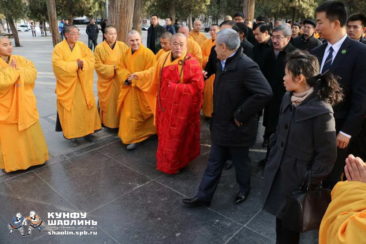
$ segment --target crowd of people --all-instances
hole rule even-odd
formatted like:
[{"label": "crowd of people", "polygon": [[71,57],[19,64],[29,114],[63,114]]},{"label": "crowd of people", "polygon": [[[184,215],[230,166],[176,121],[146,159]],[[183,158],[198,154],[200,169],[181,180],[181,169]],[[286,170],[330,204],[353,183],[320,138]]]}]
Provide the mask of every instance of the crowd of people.
[{"label": "crowd of people", "polygon": [[[299,243],[300,232],[291,230],[283,216],[287,197],[303,183],[311,171],[311,183],[333,189],[333,198],[320,228],[319,243],[361,243],[354,240],[365,239],[366,222],[365,213],[366,165],[361,158],[365,159],[366,117],[366,17],[362,14],[354,14],[348,17],[344,3],[329,0],[315,9],[316,20],[306,19],[300,23],[270,22],[265,17],[258,17],[254,23],[247,21],[241,13],[226,17],[220,25],[212,25],[209,31],[210,39],[202,31],[202,21],[195,20],[191,32],[187,26],[174,26],[170,17],[166,19],[166,27],[160,26],[158,16],[152,16],[146,46],[142,44],[140,32],[133,30],[129,31],[127,44],[117,40],[117,29],[107,24],[103,30],[103,42],[97,45],[98,28],[93,19],[87,28],[89,47],[79,40],[80,33],[76,26],[65,23],[61,31],[64,40],[55,46],[52,55],[53,70],[56,78],[57,112],[56,131],[62,131],[64,137],[77,143],[83,138],[89,141],[95,140],[93,134],[104,127],[117,133],[127,150],[135,150],[141,142],[156,134],[158,139],[156,158],[156,169],[167,174],[177,174],[200,154],[200,123],[201,115],[210,121],[211,147],[206,168],[196,194],[192,197],[183,199],[183,205],[190,207],[210,206],[223,170],[234,166],[239,190],[233,199],[235,204],[240,204],[248,198],[251,188],[251,165],[248,152],[256,140],[260,117],[263,116],[264,133],[262,146],[267,149],[266,157],[257,164],[264,168],[264,209],[276,217],[276,243]],[[48,160],[47,145],[40,124],[33,91],[37,72],[32,62],[24,57],[13,55],[11,43],[7,37],[0,37],[0,167],[7,172],[27,169],[32,166],[43,164]],[[94,70],[97,74],[98,103],[93,94]]]}]

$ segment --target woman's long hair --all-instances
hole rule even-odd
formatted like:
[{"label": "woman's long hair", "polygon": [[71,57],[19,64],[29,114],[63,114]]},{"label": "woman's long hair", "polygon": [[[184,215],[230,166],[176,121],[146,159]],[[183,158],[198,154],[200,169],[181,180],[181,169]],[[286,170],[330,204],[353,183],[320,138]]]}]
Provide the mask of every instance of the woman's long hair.
[{"label": "woman's long hair", "polygon": [[336,77],[332,73],[328,72],[321,74],[319,72],[319,63],[317,58],[306,51],[295,50],[287,56],[287,60],[286,67],[289,72],[295,77],[299,75],[304,75],[305,78],[308,85],[314,88],[314,92],[315,92],[319,95],[320,99],[334,105],[342,101],[343,97],[342,89],[339,84]]}]

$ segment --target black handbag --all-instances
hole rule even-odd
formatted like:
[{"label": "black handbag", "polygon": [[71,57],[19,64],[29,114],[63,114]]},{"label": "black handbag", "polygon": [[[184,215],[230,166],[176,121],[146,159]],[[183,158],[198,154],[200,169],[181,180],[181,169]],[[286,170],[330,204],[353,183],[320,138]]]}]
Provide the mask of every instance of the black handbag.
[{"label": "black handbag", "polygon": [[283,224],[287,229],[298,232],[305,232],[310,230],[319,229],[321,221],[331,200],[331,190],[322,187],[321,183],[314,185],[311,184],[311,174],[312,173],[308,172],[308,177],[306,177],[306,182],[298,189],[291,193],[288,197],[286,205],[284,209],[283,214],[281,219]]}]

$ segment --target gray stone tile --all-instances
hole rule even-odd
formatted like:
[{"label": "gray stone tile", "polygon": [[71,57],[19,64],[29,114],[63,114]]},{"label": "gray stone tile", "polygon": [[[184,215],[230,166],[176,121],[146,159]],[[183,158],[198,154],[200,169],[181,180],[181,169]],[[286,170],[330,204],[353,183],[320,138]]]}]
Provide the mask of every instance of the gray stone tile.
[{"label": "gray stone tile", "polygon": [[259,214],[255,216],[255,218],[251,220],[252,221],[248,223],[247,227],[253,230],[269,239],[275,239],[276,234],[275,233],[275,217],[272,215],[263,210],[259,213]]},{"label": "gray stone tile", "polygon": [[192,209],[182,206],[181,201],[181,195],[157,183],[152,182],[114,201],[90,214],[100,223],[102,227],[109,226],[105,231],[112,235],[114,238],[123,243],[138,243],[140,244],[147,243],[223,243],[235,233],[241,226],[207,208]]},{"label": "gray stone tile", "polygon": [[139,174],[119,164],[107,157],[97,152],[91,152],[87,154],[62,163],[54,164],[39,170],[37,174],[56,190],[57,192],[80,209],[87,212],[118,197],[127,192],[132,190],[148,181],[146,177]]},{"label": "gray stone tile", "polygon": [[248,228],[245,227],[229,241],[228,244],[274,244],[276,240],[272,240],[268,239],[253,231],[248,229]]}]

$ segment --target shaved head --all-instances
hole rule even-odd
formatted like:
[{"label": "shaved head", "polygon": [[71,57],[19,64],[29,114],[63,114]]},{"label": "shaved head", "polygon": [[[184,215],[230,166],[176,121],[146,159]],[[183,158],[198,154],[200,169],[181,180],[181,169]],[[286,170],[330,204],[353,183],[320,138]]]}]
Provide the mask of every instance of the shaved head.
[{"label": "shaved head", "polygon": [[199,20],[195,20],[193,26],[193,31],[197,32],[201,32],[200,31],[202,27],[202,22]]},{"label": "shaved head", "polygon": [[139,32],[135,30],[131,30],[128,34],[128,43],[132,50],[133,51],[137,51],[139,48],[141,44],[141,36]]},{"label": "shaved head", "polygon": [[187,52],[187,38],[184,34],[180,33],[176,33],[178,34],[174,34],[171,39],[171,46],[172,54],[174,58],[178,58],[182,57],[183,54]]},{"label": "shaved head", "polygon": [[163,50],[167,51],[171,50],[171,43],[170,45],[171,41],[172,35],[170,32],[165,32],[165,34],[164,32],[160,38],[160,44]]},{"label": "shaved head", "polygon": [[178,33],[184,34],[187,38],[189,35],[189,30],[187,26],[181,26],[178,31]]},{"label": "shaved head", "polygon": [[4,36],[0,36],[0,57],[8,57],[12,55],[12,50],[13,52],[12,45],[12,44],[8,37]]}]

